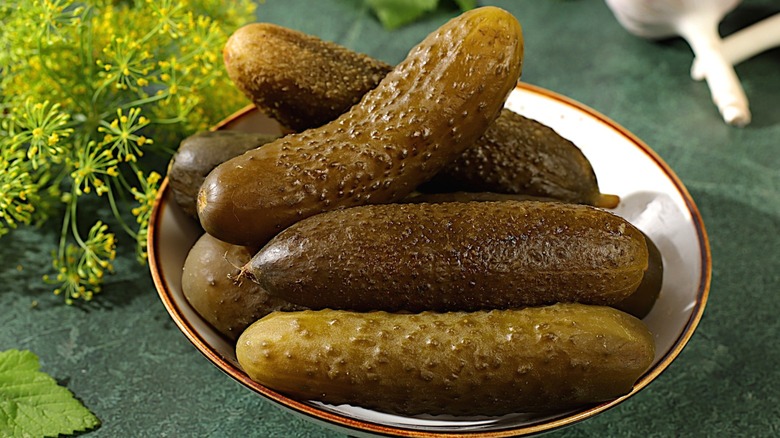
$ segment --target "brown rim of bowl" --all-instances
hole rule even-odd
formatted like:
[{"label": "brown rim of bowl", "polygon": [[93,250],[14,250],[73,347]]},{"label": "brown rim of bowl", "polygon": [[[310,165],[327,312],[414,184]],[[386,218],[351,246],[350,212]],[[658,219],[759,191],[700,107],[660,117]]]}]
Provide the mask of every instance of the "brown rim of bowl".
[{"label": "brown rim of bowl", "polygon": [[[690,213],[697,233],[702,264],[696,303],[688,320],[671,349],[637,381],[630,393],[615,399],[560,418],[520,427],[468,433],[444,431],[416,430],[355,419],[319,409],[315,406],[291,399],[253,381],[242,371],[212,349],[188,321],[184,319],[181,311],[171,298],[171,293],[160,269],[158,242],[155,238],[157,224],[165,206],[162,201],[168,191],[167,176],[162,182],[153,207],[149,224],[148,241],[149,266],[153,280],[163,304],[179,328],[196,348],[217,367],[234,379],[268,399],[316,421],[329,423],[337,427],[384,436],[427,438],[442,437],[500,438],[514,436],[527,436],[547,432],[577,423],[613,407],[640,391],[661,374],[681,352],[692,336],[701,319],[708,298],[711,281],[712,263],[708,238],[701,215],[690,194],[673,170],[645,143],[613,120],[585,105],[570,98],[540,87],[519,82],[516,88],[539,94],[577,108],[609,126],[639,148],[660,167],[669,178],[683,198]],[[216,124],[213,130],[222,129],[231,122],[256,109],[253,105],[249,105]]]}]

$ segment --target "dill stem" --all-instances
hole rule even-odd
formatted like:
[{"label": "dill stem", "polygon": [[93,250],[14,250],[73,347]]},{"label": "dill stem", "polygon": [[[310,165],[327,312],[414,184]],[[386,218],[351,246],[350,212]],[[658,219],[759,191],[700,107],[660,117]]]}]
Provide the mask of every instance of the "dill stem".
[{"label": "dill stem", "polygon": [[130,228],[121,216],[114,197],[112,188],[110,184],[108,184],[108,191],[107,191],[110,207],[115,217],[125,232],[133,238],[137,238],[137,233]]}]

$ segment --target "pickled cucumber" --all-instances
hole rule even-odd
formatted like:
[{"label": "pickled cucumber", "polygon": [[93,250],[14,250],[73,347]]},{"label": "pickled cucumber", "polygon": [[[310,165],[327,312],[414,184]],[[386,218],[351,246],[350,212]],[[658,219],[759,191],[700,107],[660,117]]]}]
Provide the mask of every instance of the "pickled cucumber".
[{"label": "pickled cucumber", "polygon": [[545,412],[605,401],[628,393],[639,377],[648,369],[654,357],[654,339],[641,321],[616,309],[578,304],[558,304],[550,306],[517,310],[442,313],[396,314],[381,312],[363,313],[331,310],[274,313],[251,325],[238,339],[236,350],[239,363],[252,380],[300,400],[317,400],[335,405],[348,404],[398,414],[500,415],[517,412]]},{"label": "pickled cucumber", "polygon": [[193,217],[197,216],[196,200],[199,189],[209,172],[218,165],[249,150],[259,147],[276,139],[276,135],[236,132],[238,131],[226,131],[203,132],[192,135],[183,140],[170,162],[167,174],[175,201],[182,210]]},{"label": "pickled cucumber", "polygon": [[203,234],[190,250],[183,266],[182,279],[182,292],[189,303],[201,317],[228,339],[235,340],[245,328],[258,319],[274,311],[302,310],[303,308],[269,295],[258,285],[249,281],[241,282],[232,281],[239,272],[239,267],[250,259],[255,250],[222,242],[207,234]]},{"label": "pickled cucumber", "polygon": [[[652,309],[660,294],[663,284],[663,260],[660,251],[650,237],[643,233],[648,249],[648,266],[637,289],[627,297],[611,306],[617,309],[622,310],[640,319],[645,317]],[[504,194],[489,192],[446,192],[444,193],[415,193],[402,201],[406,203],[420,203],[465,202],[482,202],[516,200],[531,200],[549,202],[561,202],[556,199],[517,194]]]},{"label": "pickled cucumber", "polygon": [[520,75],[523,49],[520,25],[512,15],[502,9],[488,6],[471,10],[449,21],[415,47],[405,59],[356,105],[336,120],[321,127],[290,135],[219,165],[205,179],[198,196],[198,213],[203,229],[221,240],[242,245],[262,244],[283,229],[304,218],[325,211],[365,204],[394,202],[409,194],[421,183],[429,179],[471,145],[497,116]]},{"label": "pickled cucumber", "polygon": [[[338,117],[355,103],[391,70],[391,66],[333,43],[290,29],[267,23],[254,23],[237,30],[224,47],[226,67],[233,81],[260,109],[276,118],[282,124],[299,131],[319,126]],[[617,196],[600,193],[598,182],[590,162],[575,145],[545,125],[505,109],[485,133],[453,163],[446,166],[423,190],[428,191],[487,191],[549,197],[569,202],[583,203],[608,208],[614,208],[620,200]]]},{"label": "pickled cucumber", "polygon": [[399,204],[363,206],[320,214],[297,223],[279,234],[260,250],[244,268],[242,274],[261,284],[270,294],[312,309],[328,308],[361,311],[379,310],[392,311],[460,311],[540,305],[558,302],[576,302],[611,305],[625,298],[637,289],[648,263],[648,251],[643,234],[624,219],[596,207],[556,202],[519,201],[424,204]]},{"label": "pickled cucumber", "polygon": [[481,202],[504,201],[530,201],[561,202],[553,198],[548,198],[522,194],[509,194],[490,192],[476,192],[456,191],[454,192],[430,192],[426,193],[420,192],[416,192],[401,201],[403,203],[435,203],[458,202]]},{"label": "pickled cucumber", "polygon": [[615,208],[619,202],[617,195],[601,194],[596,175],[588,159],[573,143],[559,135],[548,126],[515,113],[505,108],[501,114],[478,141],[475,147],[468,149],[456,160],[419,189],[426,192],[459,191],[494,192],[520,194],[553,198],[567,202],[588,204],[606,208]]},{"label": "pickled cucumber", "polygon": [[645,238],[648,249],[648,267],[645,272],[641,282],[636,291],[621,301],[612,306],[639,318],[643,318],[649,314],[659,297],[663,286],[663,278],[664,266],[662,256],[657,246],[649,236],[645,235]]},{"label": "pickled cucumber", "polygon": [[229,38],[223,51],[224,62],[229,76],[237,87],[254,102],[257,107],[287,128],[297,131],[320,126],[335,119],[359,101],[364,94],[378,85],[382,78],[393,69],[389,65],[343,47],[297,31],[270,23],[252,23],[238,29]]}]

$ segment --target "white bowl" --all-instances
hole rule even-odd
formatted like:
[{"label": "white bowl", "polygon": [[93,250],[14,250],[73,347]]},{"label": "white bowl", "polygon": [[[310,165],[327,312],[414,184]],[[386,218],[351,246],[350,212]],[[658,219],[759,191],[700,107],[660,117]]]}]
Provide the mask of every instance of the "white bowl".
[{"label": "white bowl", "polygon": [[[536,434],[576,423],[609,409],[631,397],[659,376],[677,357],[692,335],[703,313],[709,290],[711,274],[711,257],[706,231],[695,203],[680,180],[663,160],[639,139],[613,121],[586,106],[548,90],[521,83],[511,94],[506,107],[549,126],[578,146],[593,164],[602,192],[620,195],[621,203],[613,212],[627,219],[648,235],[660,249],[664,264],[663,286],[658,300],[644,321],[654,335],[656,343],[656,357],[651,367],[637,382],[629,394],[598,405],[546,415],[518,413],[499,417],[408,417],[386,414],[351,406],[333,406],[314,401],[294,400],[253,381],[243,372],[236,359],[233,343],[220,335],[191,308],[181,290],[182,267],[189,250],[203,231],[196,221],[183,214],[174,201],[166,179],[162,184],[152,214],[149,230],[149,263],[152,276],[162,302],[182,332],[214,365],[245,386],[285,409],[321,424],[351,435],[372,436],[432,437],[455,434],[490,438]],[[214,128],[255,132],[279,132],[279,126],[249,105]]]}]

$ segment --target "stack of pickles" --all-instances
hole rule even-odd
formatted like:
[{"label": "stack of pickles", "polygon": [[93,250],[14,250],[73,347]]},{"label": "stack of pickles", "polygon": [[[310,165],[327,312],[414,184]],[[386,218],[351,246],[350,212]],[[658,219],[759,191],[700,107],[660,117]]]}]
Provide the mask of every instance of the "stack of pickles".
[{"label": "stack of pickles", "polygon": [[225,64],[234,83],[264,112],[278,121],[289,133],[280,137],[222,132],[201,133],[185,140],[171,162],[168,178],[178,204],[199,220],[205,232],[192,249],[185,263],[181,289],[200,315],[235,344],[240,367],[255,381],[297,399],[358,406],[401,415],[500,415],[517,412],[549,412],[604,401],[626,394],[654,360],[654,339],[640,319],[648,313],[660,291],[662,260],[655,246],[635,226],[609,211],[620,199],[600,192],[592,167],[577,147],[547,127],[504,108],[505,100],[520,78],[523,58],[523,38],[517,18],[496,7],[481,7],[458,16],[428,36],[395,68],[300,32],[261,22],[237,30],[225,46]]}]

